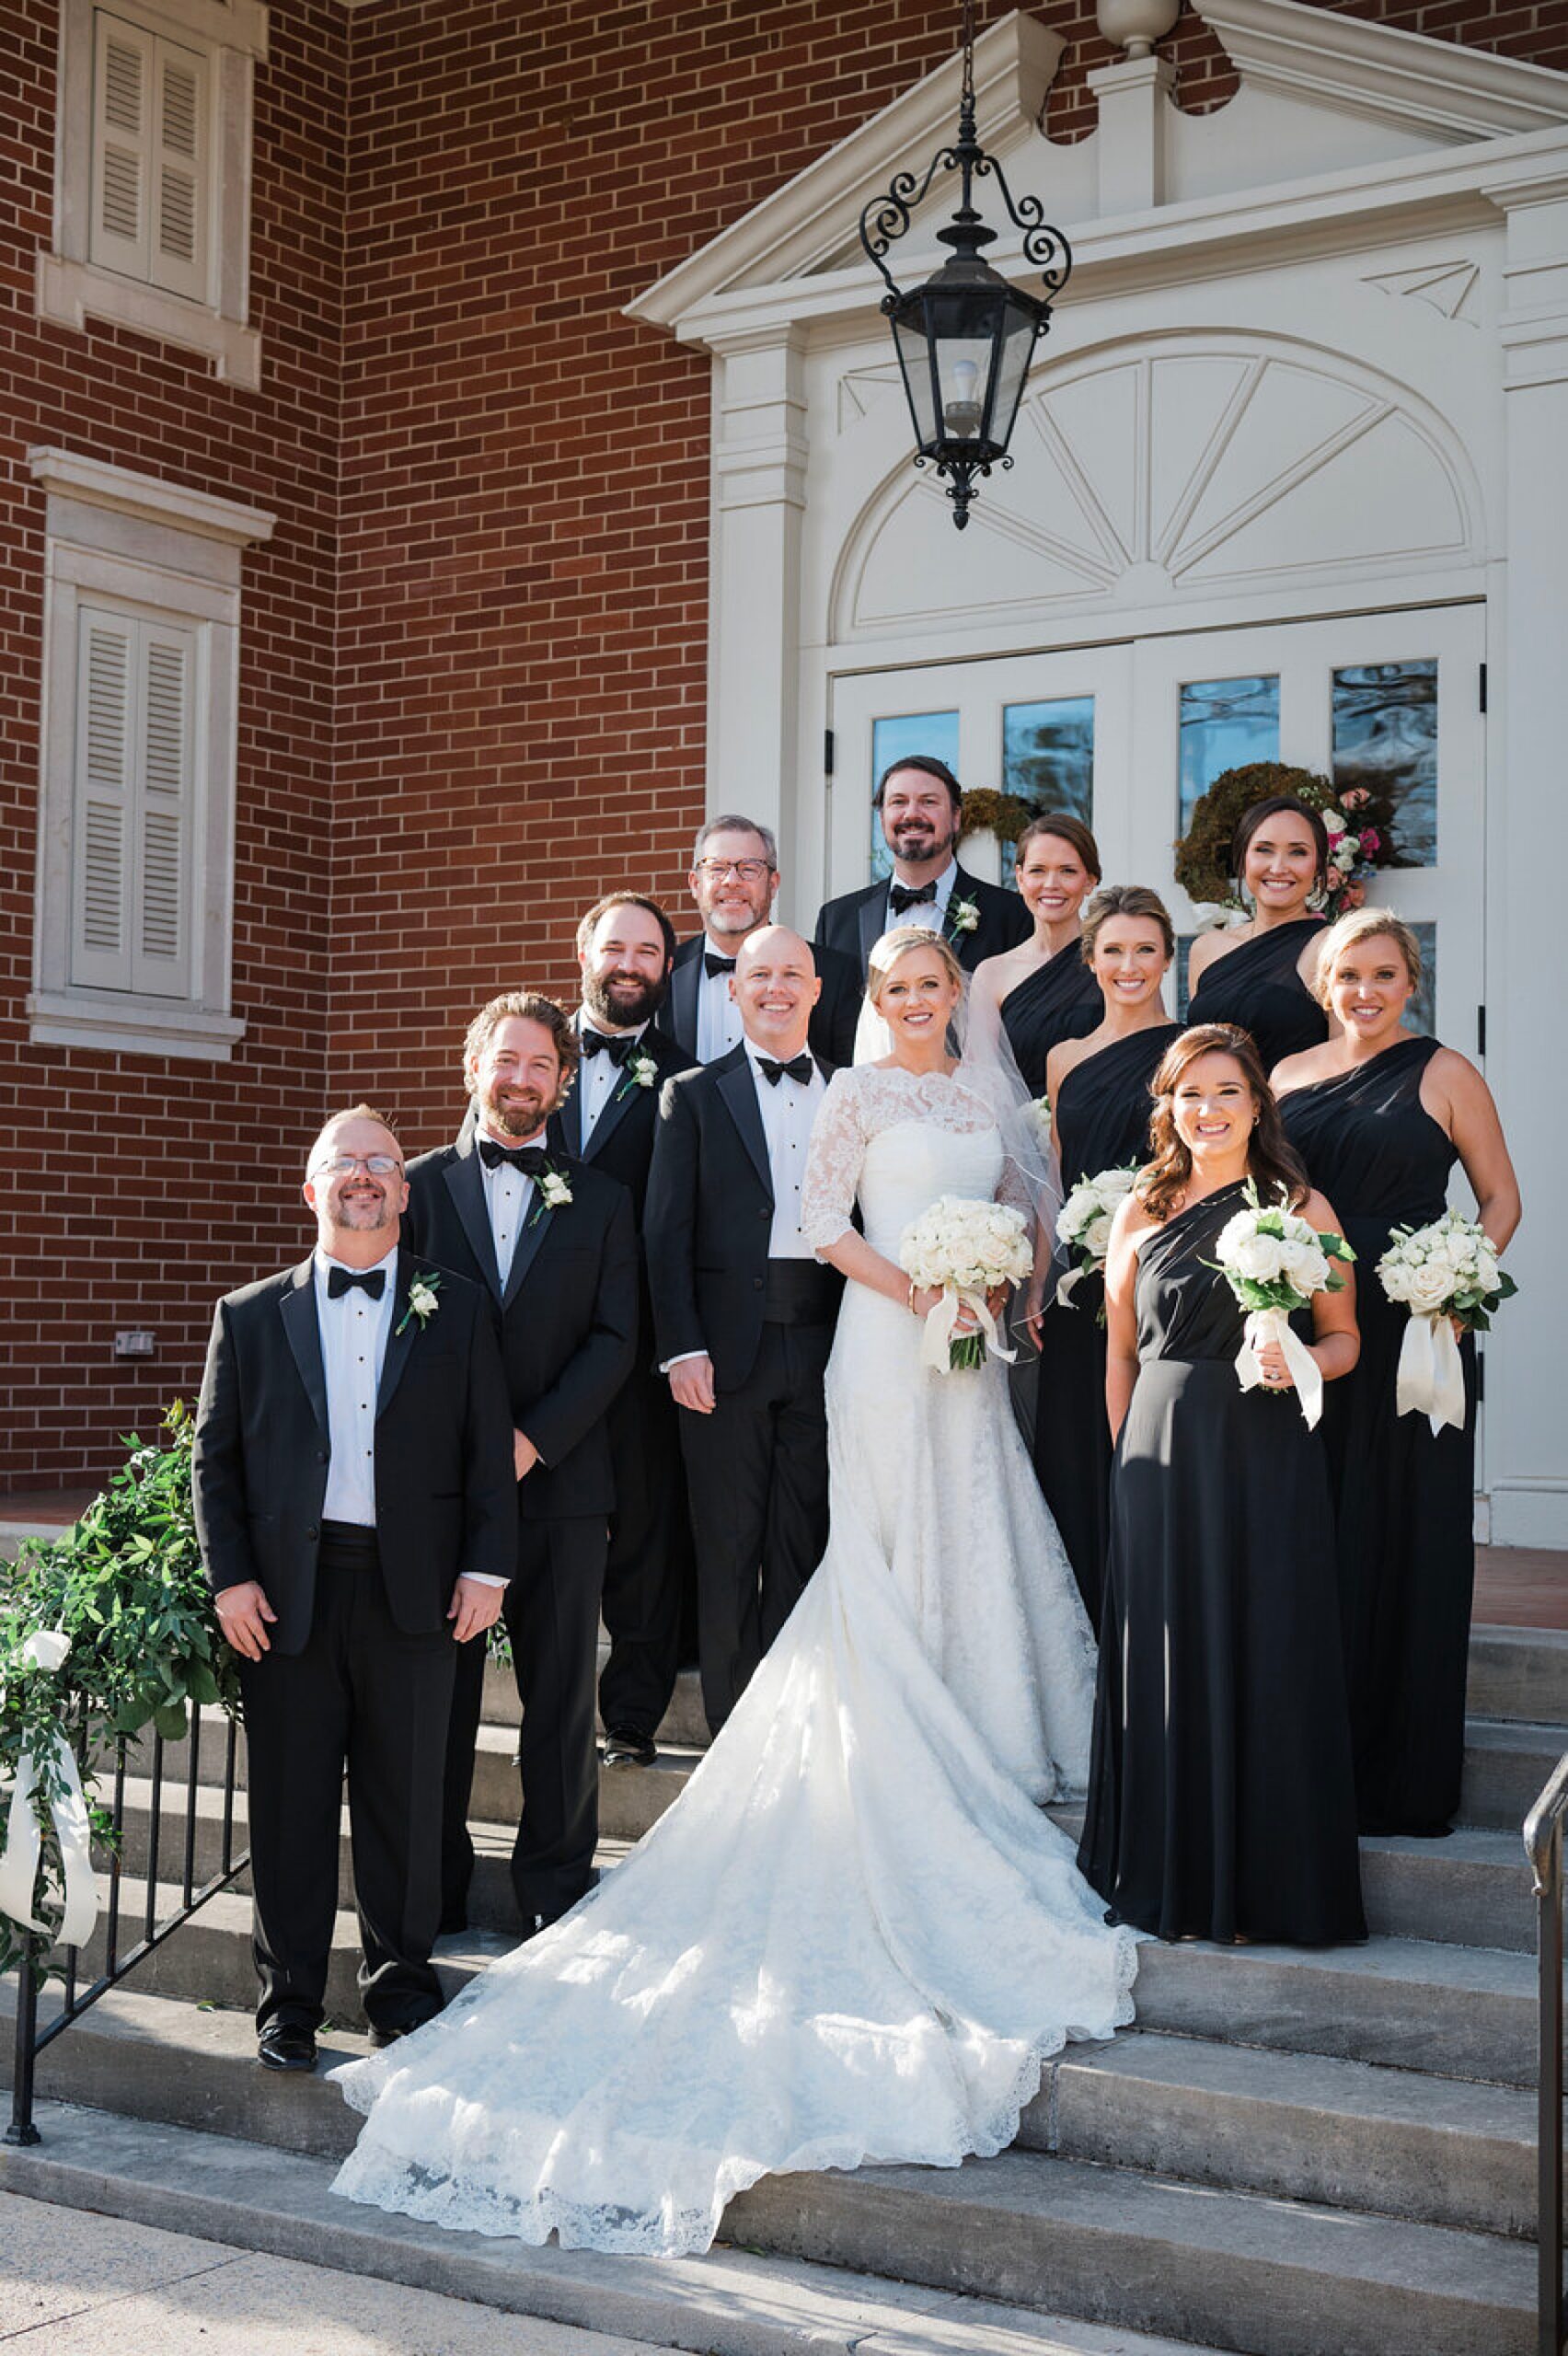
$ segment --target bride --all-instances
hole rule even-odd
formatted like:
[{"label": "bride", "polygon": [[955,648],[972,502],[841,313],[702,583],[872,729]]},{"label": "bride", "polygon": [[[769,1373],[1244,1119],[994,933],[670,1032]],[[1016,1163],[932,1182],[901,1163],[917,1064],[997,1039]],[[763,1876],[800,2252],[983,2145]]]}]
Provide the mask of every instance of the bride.
[{"label": "bride", "polygon": [[707,2249],[731,2198],[766,2174],[906,2161],[948,2165],[1008,2145],[1045,2059],[1070,2038],[1101,2038],[1133,2016],[1134,1934],[1111,1929],[1042,1803],[1083,1790],[1092,1715],[1093,1646],[1077,1588],[1011,1418],[1002,1365],[938,1375],[917,1363],[927,1296],[913,1295],[895,1258],[902,1230],[941,1194],[1021,1201],[1027,1158],[980,1057],[954,1067],[946,1048],[963,979],[947,942],[922,928],[900,928],[877,945],[869,987],[892,1053],[836,1075],[817,1119],[804,1183],[804,1232],[849,1279],[826,1378],[832,1519],[826,1555],[679,1803],[571,1914],[470,1982],[443,2015],[407,2038],[334,2074],[367,2122],[334,2188],[352,2199],[467,2230],[607,2250],[672,2255]]}]

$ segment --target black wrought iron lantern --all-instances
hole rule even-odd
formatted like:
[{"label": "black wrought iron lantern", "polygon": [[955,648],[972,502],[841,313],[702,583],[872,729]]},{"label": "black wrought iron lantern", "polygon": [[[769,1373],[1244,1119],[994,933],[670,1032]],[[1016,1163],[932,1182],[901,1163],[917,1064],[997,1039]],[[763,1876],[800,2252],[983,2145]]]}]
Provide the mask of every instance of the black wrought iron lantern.
[{"label": "black wrought iron lantern", "polygon": [[[917,442],[917,466],[932,464],[948,483],[956,527],[965,528],[975,479],[1012,465],[1009,446],[1035,342],[1049,324],[1052,303],[1071,272],[1071,252],[1064,234],[1045,223],[1040,200],[1030,195],[1015,202],[1000,166],[979,144],[975,125],[973,0],[965,0],[961,101],[957,141],[933,156],[921,180],[912,172],[898,173],[887,192],[867,203],[860,219],[861,243],[889,288],[881,307],[889,318]],[[961,173],[961,202],[952,221],[936,234],[951,254],[925,285],[902,293],[882,259],[905,232],[940,170]],[[1046,292],[1043,299],[1013,285],[984,259],[983,248],[997,238],[972,203],[974,181],[993,178],[1009,217],[1022,233],[1023,254],[1041,272]]]}]

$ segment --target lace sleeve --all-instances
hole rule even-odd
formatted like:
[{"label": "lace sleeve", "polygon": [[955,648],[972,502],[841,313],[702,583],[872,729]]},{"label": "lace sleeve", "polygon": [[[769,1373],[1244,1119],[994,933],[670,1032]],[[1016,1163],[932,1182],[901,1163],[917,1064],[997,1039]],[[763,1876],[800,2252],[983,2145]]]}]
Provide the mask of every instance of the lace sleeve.
[{"label": "lace sleeve", "polygon": [[859,1091],[851,1069],[836,1073],[813,1123],[802,1185],[801,1223],[802,1236],[820,1253],[851,1229],[853,1210],[867,1142]]}]

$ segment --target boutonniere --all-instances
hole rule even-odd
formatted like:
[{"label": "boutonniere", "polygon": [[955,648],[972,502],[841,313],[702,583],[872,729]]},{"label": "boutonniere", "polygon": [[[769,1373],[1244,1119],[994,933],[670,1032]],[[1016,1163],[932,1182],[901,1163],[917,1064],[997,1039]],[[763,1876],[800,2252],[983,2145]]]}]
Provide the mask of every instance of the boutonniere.
[{"label": "boutonniere", "polygon": [[657,1067],[651,1055],[644,1050],[636,1053],[628,1060],[625,1077],[617,1093],[617,1102],[628,1095],[633,1088],[647,1090],[654,1087],[658,1079]]},{"label": "boutonniere", "polygon": [[530,1227],[536,1224],[547,1209],[554,1209],[571,1205],[573,1198],[570,1184],[562,1172],[551,1166],[536,1183],[537,1199],[528,1223]]},{"label": "boutonniere", "polygon": [[396,1335],[400,1335],[411,1319],[418,1319],[421,1331],[440,1307],[438,1295],[441,1279],[439,1272],[416,1276],[410,1285],[404,1315],[395,1329]]},{"label": "boutonniere", "polygon": [[978,926],[980,918],[978,907],[974,901],[955,897],[949,903],[948,918],[950,938],[974,930]]}]

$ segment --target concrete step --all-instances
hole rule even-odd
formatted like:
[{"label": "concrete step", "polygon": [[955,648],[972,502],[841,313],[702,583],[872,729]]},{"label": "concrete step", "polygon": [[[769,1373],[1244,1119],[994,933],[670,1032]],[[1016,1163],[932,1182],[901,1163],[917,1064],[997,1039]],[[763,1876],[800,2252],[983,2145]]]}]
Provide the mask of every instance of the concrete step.
[{"label": "concrete step", "polygon": [[530,2316],[659,2346],[703,2350],[714,2356],[1203,2356],[1192,2343],[1045,2313],[1033,2304],[1011,2304],[723,2246],[698,2259],[659,2260],[545,2249],[421,2224],[335,2199],[329,2189],[335,2161],[53,2105],[40,2115],[45,2141],[29,2151],[0,2147],[0,2187],[33,2198],[465,2299],[511,2315]]},{"label": "concrete step", "polygon": [[[1568,1632],[1527,1629],[1481,1624],[1471,1630],[1467,1707],[1473,1716],[1568,1726]],[[1568,1574],[1568,1557],[1562,1558]]]},{"label": "concrete step", "polygon": [[1534,1952],[1535,1915],[1531,1877],[1517,1828],[1459,1828],[1439,1841],[1380,1835],[1362,1839],[1361,1877],[1368,1926],[1375,1934],[1456,1945]]},{"label": "concrete step", "polygon": [[[1040,2092],[1020,2120],[1019,2146],[1065,2158],[1141,2169],[1190,2182],[1527,2238],[1535,2228],[1534,2099],[1527,2093],[1310,2056],[1273,2053],[1133,2030],[1106,2046],[1074,2046],[1045,2067]],[[296,2084],[258,2068],[249,2015],[142,1991],[134,1981],[103,1998],[40,2057],[40,2096],[335,2159],[352,2144],[358,2121],[322,2073]],[[363,2035],[336,2027],[323,2042],[330,2062],[366,2050]],[[4,2037],[14,2003],[7,1988],[0,2015]],[[0,2051],[0,2075],[9,2064],[9,2038]]]},{"label": "concrete step", "polygon": [[1568,1747],[1568,1729],[1552,1724],[1474,1718],[1468,1722],[1459,1817],[1462,1825],[1507,1827],[1517,1831]]},{"label": "concrete step", "polygon": [[[656,1735],[660,1743],[700,1749],[708,1746],[709,1737],[696,1669],[682,1670],[668,1711]],[[509,1665],[492,1658],[487,1659],[481,1710],[485,1723],[515,1727],[520,1721],[521,1712],[513,1674]],[[597,1662],[601,1673],[607,1658],[608,1646],[601,1642]]]},{"label": "concrete step", "polygon": [[[661,1746],[658,1760],[651,1767],[623,1766],[600,1772],[600,1831],[605,1840],[632,1842],[642,1836],[678,1796],[703,1754],[695,1749]],[[478,1729],[469,1813],[471,1820],[515,1826],[520,1806],[520,1777],[514,1761],[515,1732],[510,1728],[483,1725]]]}]

